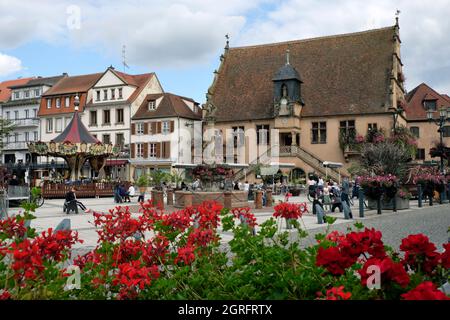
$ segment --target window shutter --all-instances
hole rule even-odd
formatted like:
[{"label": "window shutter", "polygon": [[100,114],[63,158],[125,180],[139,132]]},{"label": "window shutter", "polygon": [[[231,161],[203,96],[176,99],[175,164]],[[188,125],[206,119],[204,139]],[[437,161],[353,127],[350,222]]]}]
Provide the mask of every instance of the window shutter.
[{"label": "window shutter", "polygon": [[143,157],[144,159],[148,158],[148,149],[149,145],[148,143],[144,143],[143,146],[143,153],[144,153]]},{"label": "window shutter", "polygon": [[136,147],[134,142],[133,144],[132,142],[131,147],[131,158],[135,158]]},{"label": "window shutter", "polygon": [[154,134],[152,135],[156,134],[156,122],[152,122],[150,123],[151,127],[151,134]]},{"label": "window shutter", "polygon": [[174,121],[170,121],[170,132],[173,133],[174,131]]},{"label": "window shutter", "polygon": [[156,158],[161,158],[161,143],[156,143]]},{"label": "window shutter", "polygon": [[144,124],[144,134],[149,134],[149,124],[150,123],[146,122]]},{"label": "window shutter", "polygon": [[131,134],[134,135],[136,134],[136,125],[137,124],[133,123],[131,125]]},{"label": "window shutter", "polygon": [[162,124],[159,120],[157,123],[157,128],[156,133],[159,134],[162,132],[161,128]]},{"label": "window shutter", "polygon": [[168,142],[164,142],[164,157],[165,159],[169,159],[170,157],[170,141],[166,141]]}]

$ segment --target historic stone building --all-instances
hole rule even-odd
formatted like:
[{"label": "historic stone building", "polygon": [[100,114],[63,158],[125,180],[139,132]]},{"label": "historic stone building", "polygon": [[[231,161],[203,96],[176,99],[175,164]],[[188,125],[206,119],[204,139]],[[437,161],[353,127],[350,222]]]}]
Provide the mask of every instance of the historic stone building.
[{"label": "historic stone building", "polygon": [[[429,162],[433,160],[439,162],[439,158],[432,158],[430,155],[430,149],[434,147],[439,142],[440,138],[437,125],[427,120],[427,111],[429,110],[433,112],[433,118],[435,119],[439,118],[440,109],[450,110],[450,97],[445,94],[440,94],[425,83],[422,83],[411,91],[406,96],[406,104],[405,111],[408,122],[408,126],[410,130],[418,139],[418,148],[416,156],[416,160],[419,162]],[[443,141],[446,146],[450,146],[450,118],[443,130]]]},{"label": "historic stone building", "polygon": [[[393,129],[394,113],[405,98],[398,20],[395,26],[361,32],[279,43],[230,48],[227,42],[220,66],[208,91],[205,107],[207,124],[204,130],[213,129],[212,135],[206,135],[206,143],[211,139],[223,146],[215,147],[217,161],[256,164],[264,157],[272,161],[279,155],[279,162],[295,164],[295,174],[315,172],[335,178],[339,176],[336,170],[328,170],[321,165],[325,161],[344,163],[341,173],[345,174],[355,153],[340,141],[350,133],[365,135],[372,127],[383,128],[388,132]],[[406,125],[405,115],[400,114],[397,124]],[[254,172],[249,168],[246,178],[253,180]],[[224,146],[233,139],[232,148]],[[230,150],[234,152],[233,158],[229,155]],[[217,156],[222,149],[224,155]]]}]

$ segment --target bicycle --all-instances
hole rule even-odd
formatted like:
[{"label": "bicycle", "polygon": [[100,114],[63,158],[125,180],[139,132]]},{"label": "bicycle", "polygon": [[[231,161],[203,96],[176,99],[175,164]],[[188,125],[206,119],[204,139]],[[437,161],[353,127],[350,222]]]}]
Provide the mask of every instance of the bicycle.
[{"label": "bicycle", "polygon": [[45,201],[43,196],[42,195],[42,189],[39,187],[34,187],[31,189],[30,196],[30,202],[35,204],[37,207],[38,208],[42,207]]}]

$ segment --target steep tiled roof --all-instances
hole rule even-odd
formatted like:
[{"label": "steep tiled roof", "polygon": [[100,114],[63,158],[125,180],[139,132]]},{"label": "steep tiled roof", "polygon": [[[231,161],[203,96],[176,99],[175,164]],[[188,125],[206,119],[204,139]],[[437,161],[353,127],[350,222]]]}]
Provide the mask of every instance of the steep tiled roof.
[{"label": "steep tiled roof", "polygon": [[[92,74],[66,77],[63,78],[47,91],[42,96],[40,107],[38,115],[41,116],[59,114],[71,113],[75,112],[74,101],[75,96],[77,93],[80,99],[79,110],[82,113],[87,102],[87,92],[98,80],[103,73],[96,73]],[[66,96],[70,96],[70,105],[67,107],[62,105],[60,108],[56,108],[56,98],[60,98],[62,104]],[[47,108],[47,99],[51,99],[52,104],[51,108]]]},{"label": "steep tiled roof", "polygon": [[11,80],[5,81],[0,83],[0,103],[8,101],[10,98],[11,93],[11,89],[9,87],[18,85],[22,85],[27,83],[34,78],[25,78],[21,79]]},{"label": "steep tiled roof", "polygon": [[[183,100],[189,101],[198,105],[194,100],[169,93],[163,93],[159,94],[151,94],[147,95],[136,113],[133,117],[132,120],[149,119],[155,118],[174,117],[178,117],[190,119],[200,120],[201,118],[200,107],[198,113],[194,113],[189,107]],[[156,100],[162,97],[162,99],[157,106],[156,110],[152,111],[148,110],[148,105],[149,101]]]},{"label": "steep tiled roof", "polygon": [[290,63],[300,74],[303,81],[302,94],[305,105],[302,112],[302,116],[318,116],[348,114],[370,114],[384,112],[388,109],[390,76],[393,62],[395,27],[388,27],[364,32],[271,44],[232,48],[228,49],[216,80],[211,88],[211,102],[217,107],[216,116],[218,121],[228,121],[262,119],[272,118],[273,110],[273,79],[276,73],[285,63],[285,50],[290,49]]},{"label": "steep tiled roof", "polygon": [[[437,92],[425,83],[422,83],[411,91],[406,95],[406,109],[405,111],[407,120],[411,121],[416,120],[427,120],[426,110],[423,104],[423,100],[436,100],[437,111],[442,107],[450,107],[450,99],[447,95],[443,94],[442,95]],[[439,112],[435,112],[436,119],[439,115]]]},{"label": "steep tiled roof", "polygon": [[92,86],[104,73],[94,73],[96,74],[91,74],[75,76],[66,77],[62,79],[54,86],[46,92],[44,96],[58,95],[65,94],[76,93],[87,92]]},{"label": "steep tiled roof", "polygon": [[[113,69],[109,68],[112,72],[118,76],[124,82],[129,85],[135,86],[136,88],[130,96],[127,101],[117,101],[116,104],[131,103],[135,100],[142,91],[153,77],[157,77],[155,73],[150,73],[135,75],[131,75],[120,72]],[[102,104],[102,102],[94,104],[91,99],[87,105],[88,107]],[[112,101],[104,102],[104,104],[110,105]]]}]

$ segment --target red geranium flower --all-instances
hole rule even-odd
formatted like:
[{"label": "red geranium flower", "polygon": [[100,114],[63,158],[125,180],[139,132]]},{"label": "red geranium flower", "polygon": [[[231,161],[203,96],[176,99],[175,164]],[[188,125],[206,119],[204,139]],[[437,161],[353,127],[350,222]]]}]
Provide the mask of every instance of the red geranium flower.
[{"label": "red geranium flower", "polygon": [[409,284],[409,276],[401,263],[395,263],[391,258],[387,256],[381,259],[379,258],[371,258],[367,260],[362,269],[358,271],[361,276],[361,282],[363,286],[367,286],[367,280],[372,274],[367,272],[369,267],[374,266],[378,266],[380,270],[381,274],[381,283],[384,284],[390,282],[394,282],[399,284],[400,286],[405,287]]},{"label": "red geranium flower", "polygon": [[326,291],[326,300],[347,300],[351,298],[351,292],[344,292],[344,286],[340,286],[338,287],[334,287]]},{"label": "red geranium flower", "polygon": [[307,208],[305,204],[297,204],[285,202],[284,202],[274,207],[275,212],[274,212],[273,216],[277,218],[279,217],[289,219],[296,219],[300,218],[303,214],[303,213],[308,212]]},{"label": "red geranium flower", "polygon": [[445,252],[441,254],[441,263],[444,268],[449,269],[450,269],[450,243],[446,243],[448,244],[444,244],[443,246],[445,250]]},{"label": "red geranium flower", "polygon": [[425,281],[419,285],[415,288],[406,293],[405,293],[400,296],[405,300],[450,300],[450,298],[446,296],[443,292],[438,290],[435,284],[429,281]]},{"label": "red geranium flower", "polygon": [[336,275],[343,275],[346,269],[350,267],[356,262],[356,258],[348,256],[343,254],[338,247],[332,247],[325,249],[320,246],[316,259],[316,265],[325,267],[331,274]]},{"label": "red geranium flower", "polygon": [[188,244],[187,246],[178,248],[178,254],[174,261],[175,264],[182,262],[186,265],[190,265],[195,260],[194,249],[191,245]]},{"label": "red geranium flower", "polygon": [[11,294],[6,290],[2,290],[0,294],[0,300],[7,300],[11,299]]},{"label": "red geranium flower", "polygon": [[252,210],[248,207],[244,207],[242,208],[235,208],[231,211],[235,218],[239,219],[242,222],[247,224],[250,228],[254,228],[257,224],[256,221],[256,217],[249,211]]},{"label": "red geranium flower", "polygon": [[405,252],[405,256],[403,262],[409,265],[412,269],[416,270],[420,269],[428,273],[432,272],[438,264],[441,256],[436,250],[436,246],[430,242],[428,237],[422,234],[415,235],[410,235],[402,240],[402,242],[399,249]]}]

